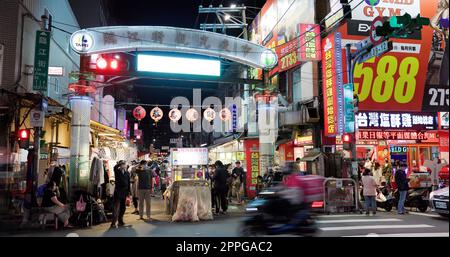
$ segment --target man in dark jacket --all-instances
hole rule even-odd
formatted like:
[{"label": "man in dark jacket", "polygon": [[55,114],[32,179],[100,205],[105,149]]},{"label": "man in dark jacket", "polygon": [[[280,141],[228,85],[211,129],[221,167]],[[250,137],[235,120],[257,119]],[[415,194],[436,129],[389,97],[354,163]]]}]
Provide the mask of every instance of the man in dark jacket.
[{"label": "man in dark jacket", "polygon": [[125,225],[123,218],[126,208],[126,200],[127,196],[131,195],[130,180],[130,175],[128,171],[127,172],[127,167],[125,161],[119,161],[117,165],[114,167],[115,181],[115,187],[113,199],[114,205],[113,220],[112,218],[111,228],[117,228],[116,224],[118,220],[119,227]]},{"label": "man in dark jacket", "polygon": [[406,168],[407,168],[406,164],[402,164],[399,169],[396,170],[395,175],[395,182],[396,182],[399,194],[398,207],[397,205],[398,214],[405,214],[406,212],[404,206],[407,194],[407,193],[409,189],[408,181],[406,177]]},{"label": "man in dark jacket", "polygon": [[138,190],[139,206],[139,210],[140,218],[143,219],[144,209],[144,201],[146,208],[146,215],[149,222],[151,219],[150,210],[151,212],[151,197],[153,185],[153,178],[155,174],[147,164],[146,160],[142,160],[136,170],[136,173],[138,177]]},{"label": "man in dark jacket", "polygon": [[236,167],[232,170],[233,184],[233,189],[236,195],[237,200],[238,204],[241,204],[242,199],[241,198],[241,192],[240,194],[242,184],[244,180],[244,170],[241,166],[241,162],[240,161],[236,161],[235,163]]},{"label": "man in dark jacket", "polygon": [[216,213],[219,213],[220,209],[219,210],[220,206],[222,209],[222,213],[226,213],[228,205],[227,198],[227,194],[228,190],[227,185],[228,173],[223,164],[220,160],[215,162],[216,169],[214,175],[214,186],[216,193],[217,194],[219,203],[216,206]]}]

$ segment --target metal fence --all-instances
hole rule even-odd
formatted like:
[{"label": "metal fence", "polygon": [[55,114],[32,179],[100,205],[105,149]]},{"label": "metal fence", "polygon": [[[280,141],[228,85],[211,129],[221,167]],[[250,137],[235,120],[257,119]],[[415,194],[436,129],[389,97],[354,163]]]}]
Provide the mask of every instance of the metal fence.
[{"label": "metal fence", "polygon": [[355,180],[348,178],[328,178],[323,182],[324,188],[324,212],[328,214],[333,213],[351,212],[355,212],[359,211],[359,206],[358,185]]}]

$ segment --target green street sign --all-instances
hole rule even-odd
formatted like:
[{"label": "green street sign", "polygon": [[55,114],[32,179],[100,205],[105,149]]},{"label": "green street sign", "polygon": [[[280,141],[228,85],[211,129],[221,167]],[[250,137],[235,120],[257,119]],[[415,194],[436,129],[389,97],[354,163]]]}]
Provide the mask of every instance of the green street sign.
[{"label": "green street sign", "polygon": [[36,32],[35,54],[34,69],[33,86],[33,90],[41,91],[43,92],[47,92],[48,75],[49,59],[50,40],[51,36],[50,32],[46,31],[40,31],[40,30]]}]

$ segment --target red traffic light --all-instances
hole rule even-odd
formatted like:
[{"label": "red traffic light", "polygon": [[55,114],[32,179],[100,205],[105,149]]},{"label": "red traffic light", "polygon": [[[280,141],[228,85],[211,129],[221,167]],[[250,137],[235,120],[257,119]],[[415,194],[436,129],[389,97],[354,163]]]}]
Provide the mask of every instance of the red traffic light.
[{"label": "red traffic light", "polygon": [[351,140],[351,138],[349,134],[345,134],[344,136],[343,134],[342,140],[345,142],[350,142]]},{"label": "red traffic light", "polygon": [[114,70],[118,69],[119,65],[119,62],[117,60],[113,59],[110,61],[110,68]]},{"label": "red traffic light", "polygon": [[100,56],[97,60],[96,64],[98,69],[103,69],[107,68],[107,60],[101,57]]},{"label": "red traffic light", "polygon": [[21,129],[23,130],[19,130],[19,138],[22,139],[29,139],[29,131],[26,129]]},{"label": "red traffic light", "polygon": [[119,54],[113,54],[115,55],[108,54],[104,54],[102,55],[98,55],[100,56],[96,59],[95,68],[99,74],[117,74],[121,72],[125,72],[129,70],[129,60],[123,56]]}]

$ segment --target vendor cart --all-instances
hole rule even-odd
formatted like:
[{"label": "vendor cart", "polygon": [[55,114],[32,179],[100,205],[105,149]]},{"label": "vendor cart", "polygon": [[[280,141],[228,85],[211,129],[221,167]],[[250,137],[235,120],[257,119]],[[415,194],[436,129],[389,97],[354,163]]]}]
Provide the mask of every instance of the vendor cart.
[{"label": "vendor cart", "polygon": [[172,221],[188,221],[209,220],[213,220],[210,183],[205,179],[206,167],[208,160],[208,152],[207,148],[176,148],[171,150],[170,158],[171,170],[171,180],[173,181],[167,190],[168,199],[166,202],[166,210],[168,214],[172,215]]}]

